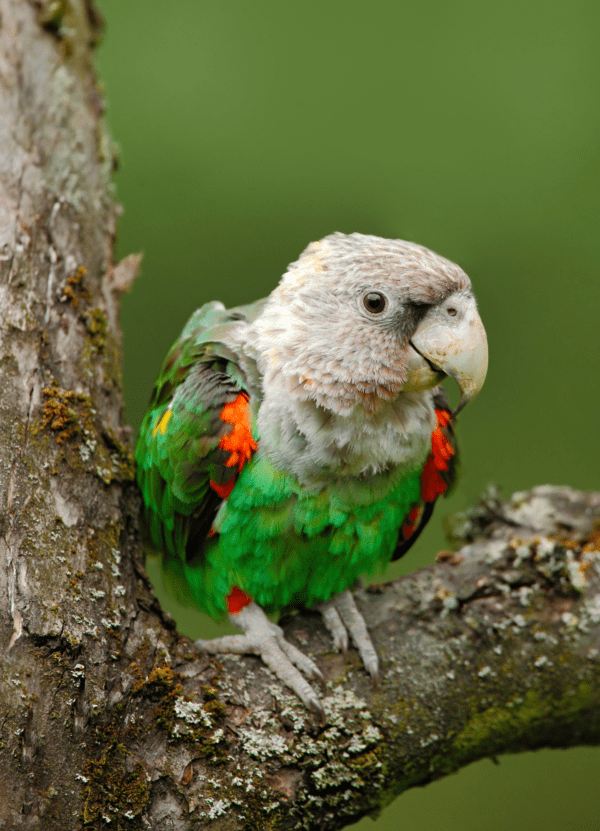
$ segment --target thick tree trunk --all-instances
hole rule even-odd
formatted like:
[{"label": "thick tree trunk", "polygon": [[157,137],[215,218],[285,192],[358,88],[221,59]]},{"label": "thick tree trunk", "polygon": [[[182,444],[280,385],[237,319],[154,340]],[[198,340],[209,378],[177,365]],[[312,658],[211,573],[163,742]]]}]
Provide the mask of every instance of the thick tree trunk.
[{"label": "thick tree trunk", "polygon": [[459,552],[410,577],[359,597],[384,665],[380,689],[373,688],[352,650],[347,659],[335,654],[317,616],[305,612],[288,623],[288,636],[316,658],[328,681],[322,696],[328,720],[320,725],[254,658],[211,660],[198,654],[158,608],[144,575],[129,438],[122,421],[117,291],[126,283],[131,264],[112,268],[115,209],[111,189],[112,152],[90,57],[100,20],[85,0],[0,0],[0,267],[1,324],[0,447],[0,829],[148,829],[337,828],[377,808],[408,787],[431,780],[483,756],[528,748],[600,743],[600,496],[547,487],[514,497],[506,507],[491,498],[463,518]]}]

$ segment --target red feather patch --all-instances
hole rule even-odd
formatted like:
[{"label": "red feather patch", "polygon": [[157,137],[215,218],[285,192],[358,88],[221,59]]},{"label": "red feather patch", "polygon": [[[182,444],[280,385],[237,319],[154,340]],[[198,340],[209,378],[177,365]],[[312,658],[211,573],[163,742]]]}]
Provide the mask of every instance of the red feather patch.
[{"label": "red feather patch", "polygon": [[450,414],[447,410],[436,409],[436,415],[438,424],[432,433],[432,451],[428,457],[423,470],[421,481],[421,496],[424,502],[431,502],[446,491],[448,485],[440,473],[449,470],[449,460],[456,451],[443,432],[443,428],[447,427],[450,421]]},{"label": "red feather patch", "polygon": [[214,481],[210,479],[210,486],[222,499],[226,499],[231,493],[235,484],[235,474],[228,482],[223,485],[221,485]]},{"label": "red feather patch", "polygon": [[234,586],[227,598],[227,602],[228,612],[231,614],[239,613],[243,608],[252,602],[252,598],[236,586]]},{"label": "red feather patch", "polygon": [[404,540],[408,540],[414,532],[418,521],[422,514],[423,508],[422,504],[416,504],[411,507],[408,515],[401,528],[401,530]]}]

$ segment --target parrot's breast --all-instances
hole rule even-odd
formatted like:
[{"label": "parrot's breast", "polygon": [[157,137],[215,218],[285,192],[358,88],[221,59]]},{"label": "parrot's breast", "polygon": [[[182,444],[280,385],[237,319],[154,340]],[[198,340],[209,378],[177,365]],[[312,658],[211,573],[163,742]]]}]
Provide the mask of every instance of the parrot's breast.
[{"label": "parrot's breast", "polygon": [[430,447],[431,433],[436,424],[433,391],[403,393],[390,402],[383,402],[375,414],[357,405],[351,413],[344,415],[320,406],[310,399],[304,399],[277,389],[266,389],[257,417],[257,427],[262,451],[270,458],[275,468],[288,472],[303,486],[312,489],[330,486],[340,487],[340,482],[366,479],[369,483],[374,476],[392,471],[409,472],[424,462]]},{"label": "parrot's breast", "polygon": [[420,498],[420,468],[400,475],[396,472],[372,477],[370,482],[349,477],[315,491],[303,488],[295,478],[276,469],[265,454],[259,451],[242,472],[230,497],[223,503],[214,523],[215,534],[208,540],[201,566],[186,565],[187,579],[197,604],[216,618],[226,611],[225,601],[233,585],[239,587],[268,611],[301,604],[313,605],[352,585],[361,575],[372,574],[389,562],[397,542],[399,530],[410,509]]}]

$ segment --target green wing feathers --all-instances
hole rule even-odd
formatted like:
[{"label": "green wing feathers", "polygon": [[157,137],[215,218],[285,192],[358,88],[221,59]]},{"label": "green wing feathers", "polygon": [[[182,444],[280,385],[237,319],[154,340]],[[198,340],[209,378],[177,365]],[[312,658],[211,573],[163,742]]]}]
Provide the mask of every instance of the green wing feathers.
[{"label": "green wing feathers", "polygon": [[243,377],[233,352],[216,338],[222,338],[231,324],[242,317],[241,310],[226,311],[219,303],[209,303],[194,314],[167,356],[159,375],[149,407],[142,424],[136,450],[137,474],[145,505],[145,519],[148,535],[156,547],[184,560],[194,555],[206,537],[223,494],[223,486],[235,479],[231,451],[223,438],[232,431],[232,425],[222,418],[224,408],[235,403],[242,391]]}]

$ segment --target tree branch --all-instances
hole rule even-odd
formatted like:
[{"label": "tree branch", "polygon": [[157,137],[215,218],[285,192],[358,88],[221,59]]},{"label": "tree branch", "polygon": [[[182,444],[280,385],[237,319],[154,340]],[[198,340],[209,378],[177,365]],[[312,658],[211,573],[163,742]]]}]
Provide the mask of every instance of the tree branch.
[{"label": "tree branch", "polygon": [[318,616],[304,611],[287,622],[287,636],[315,657],[328,682],[322,696],[328,719],[321,724],[253,658],[215,660],[199,654],[158,606],[145,576],[137,526],[138,506],[127,428],[122,424],[118,291],[131,282],[135,261],[112,267],[115,211],[110,182],[112,153],[89,53],[98,35],[99,17],[85,0],[0,0],[0,271],[2,355],[0,477],[3,497],[0,518],[0,782],[0,827],[14,829],[158,829],[337,828],[381,806],[407,788],[431,780],[483,756],[541,746],[564,746],[600,742],[600,495],[540,487],[503,505],[491,497],[454,527],[460,551],[394,584],[358,594],[383,664],[381,687],[374,690],[355,653],[336,655]]}]

